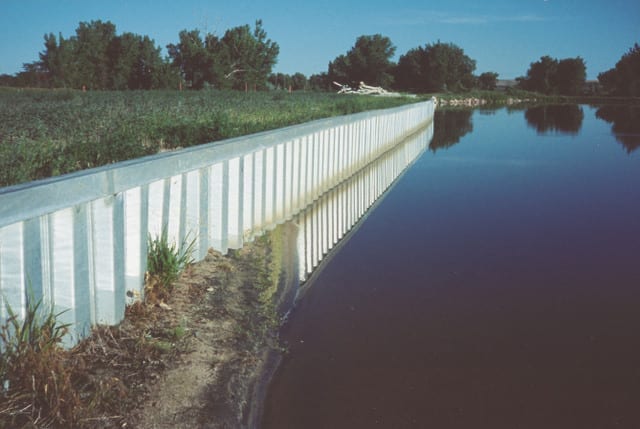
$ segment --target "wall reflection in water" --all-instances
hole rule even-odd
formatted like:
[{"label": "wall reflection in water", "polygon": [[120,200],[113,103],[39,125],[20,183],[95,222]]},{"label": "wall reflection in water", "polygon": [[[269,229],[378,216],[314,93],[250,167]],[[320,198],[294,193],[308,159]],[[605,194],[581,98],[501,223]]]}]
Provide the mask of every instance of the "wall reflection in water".
[{"label": "wall reflection in water", "polygon": [[299,280],[304,282],[330,251],[358,222],[394,182],[428,147],[433,137],[434,129],[432,121],[428,126],[408,138],[370,163],[355,174],[326,193],[292,220],[299,228],[297,241],[299,265]]}]

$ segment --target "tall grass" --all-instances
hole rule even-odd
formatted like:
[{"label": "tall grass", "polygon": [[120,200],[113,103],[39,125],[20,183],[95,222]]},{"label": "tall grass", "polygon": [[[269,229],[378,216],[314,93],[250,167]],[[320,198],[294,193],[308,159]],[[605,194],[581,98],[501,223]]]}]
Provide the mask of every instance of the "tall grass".
[{"label": "tall grass", "polygon": [[146,298],[147,301],[163,301],[167,299],[172,289],[174,283],[180,274],[189,264],[193,263],[193,251],[195,244],[195,239],[190,242],[185,238],[179,247],[174,243],[169,242],[167,231],[165,227],[159,237],[148,237],[147,267],[148,275],[145,288]]},{"label": "tall grass", "polygon": [[53,176],[134,158],[176,148],[191,146],[304,122],[320,118],[400,105],[417,101],[416,99],[368,96],[351,96],[317,93],[244,93],[228,91],[160,91],[84,92],[68,90],[24,90],[0,88],[0,187]]},{"label": "tall grass", "polygon": [[7,303],[6,307],[9,317],[7,321],[0,329],[0,341],[2,349],[0,356],[0,426],[15,427],[72,427],[78,419],[77,411],[81,398],[72,383],[72,370],[65,365],[67,353],[59,344],[67,331],[68,325],[60,324],[52,310],[44,311],[41,307],[42,302],[38,301],[34,304],[30,302],[24,318],[20,318]]}]

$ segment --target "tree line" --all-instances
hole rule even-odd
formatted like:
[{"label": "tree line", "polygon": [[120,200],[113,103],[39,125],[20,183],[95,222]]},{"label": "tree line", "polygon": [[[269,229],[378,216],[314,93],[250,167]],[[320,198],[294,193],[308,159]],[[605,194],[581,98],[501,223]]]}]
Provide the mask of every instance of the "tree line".
[{"label": "tree line", "polygon": [[[526,76],[517,78],[519,88],[545,94],[580,95],[585,92],[586,74],[586,66],[584,60],[579,57],[558,60],[549,56],[542,56],[540,60],[530,64]],[[623,55],[613,68],[598,74],[599,89],[595,91],[605,95],[636,97],[640,96],[640,47],[637,43]],[[594,92],[593,88],[590,92]]]},{"label": "tree line", "polygon": [[[279,45],[268,37],[259,19],[253,27],[247,25],[230,28],[221,37],[196,30],[184,30],[179,33],[177,43],[168,45],[165,59],[151,38],[127,32],[118,35],[114,23],[98,21],[80,23],[73,36],[68,38],[50,33],[44,36],[44,51],[39,54],[39,60],[24,65],[24,70],[15,76],[0,75],[0,85],[104,90],[181,88],[188,89],[206,88],[248,90],[282,89],[291,90],[335,90],[334,82],[357,87],[360,82],[395,90],[415,93],[462,92],[474,89],[493,90],[497,88],[498,74],[494,72],[475,74],[476,62],[457,45],[438,41],[411,49],[399,57],[397,62],[392,61],[397,49],[388,37],[379,34],[359,36],[350,50],[329,62],[327,71],[307,77],[301,73],[290,75],[272,72],[279,54]],[[586,80],[586,63],[581,57],[557,59],[547,55],[530,64],[527,74],[516,79],[518,88],[545,94],[580,95],[584,93]],[[598,76],[600,87],[606,94],[640,96],[640,47],[636,43],[614,67]]]},{"label": "tree line", "polygon": [[636,42],[633,47],[621,57],[614,67],[598,75],[598,79],[600,83],[607,92],[614,95],[623,96],[629,96],[640,97],[640,46]]},{"label": "tree line", "polygon": [[559,60],[548,56],[543,56],[538,62],[531,63],[526,76],[517,78],[519,87],[526,90],[538,92],[545,94],[578,95],[582,93],[586,80],[586,66],[584,61],[581,57],[563,59]]},{"label": "tree line", "polygon": [[209,33],[202,35],[199,30],[180,31],[178,43],[167,45],[168,57],[162,58],[161,51],[149,37],[126,32],[118,36],[114,23],[98,21],[80,23],[73,36],[66,38],[52,34],[45,35],[45,47],[35,62],[24,64],[24,70],[13,77],[5,75],[1,77],[0,83],[15,86],[25,86],[103,90],[182,88],[202,89],[208,86],[224,89],[263,89],[277,59],[280,46],[268,38],[260,20],[256,21],[254,28],[246,25],[228,29],[221,38]]},{"label": "tree line", "polygon": [[326,81],[355,85],[362,80],[367,84],[393,88],[398,90],[419,93],[427,93],[449,91],[464,91],[476,88],[492,90],[496,88],[498,73],[488,72],[475,76],[476,61],[465,54],[463,49],[451,43],[438,42],[413,49],[400,56],[397,64],[391,61],[396,49],[389,38],[377,34],[372,36],[360,36],[351,50],[329,63],[328,72],[323,76]]}]

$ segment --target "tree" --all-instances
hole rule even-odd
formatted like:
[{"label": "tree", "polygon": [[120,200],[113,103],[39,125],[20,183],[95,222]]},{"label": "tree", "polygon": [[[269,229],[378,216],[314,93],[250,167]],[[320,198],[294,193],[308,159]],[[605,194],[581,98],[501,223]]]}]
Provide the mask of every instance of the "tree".
[{"label": "tree", "polygon": [[266,33],[262,27],[262,21],[258,20],[253,31],[248,25],[235,27],[226,31],[223,37],[219,38],[212,34],[206,34],[203,39],[198,30],[188,31],[184,30],[179,33],[180,41],[177,45],[171,44],[167,46],[168,52],[174,66],[179,69],[189,88],[200,89],[207,85],[219,88],[248,89],[262,89],[266,87],[267,80],[276,61],[279,50],[279,46],[266,37]]},{"label": "tree", "polygon": [[557,64],[556,73],[553,80],[557,93],[564,95],[579,95],[582,93],[586,80],[586,66],[583,59],[579,57],[574,58],[561,59]]},{"label": "tree", "polygon": [[43,70],[40,62],[34,62],[32,63],[27,63],[23,64],[23,70],[16,75],[15,80],[15,86],[20,87],[34,87],[43,88],[48,86],[48,77],[46,71]]},{"label": "tree", "polygon": [[344,55],[338,56],[334,61],[329,63],[328,72],[328,76],[330,80],[337,81],[341,83],[357,86],[359,82],[364,82],[370,85],[379,86],[390,86],[393,82],[393,77],[392,72],[395,65],[390,61],[396,49],[389,38],[378,34],[368,36],[362,36],[358,37],[354,46]]},{"label": "tree", "polygon": [[539,61],[530,64],[526,77],[518,78],[519,85],[522,89],[539,92],[546,94],[552,94],[555,90],[554,85],[554,79],[559,61],[548,56],[542,56]]},{"label": "tree", "polygon": [[[92,89],[129,89],[176,88],[184,82],[188,87],[199,89],[209,85],[220,88],[253,89],[266,87],[267,78],[276,62],[279,51],[278,45],[267,37],[259,19],[253,30],[247,25],[228,30],[222,39],[212,34],[205,34],[203,38],[198,30],[180,31],[178,43],[167,45],[169,57],[166,61],[161,58],[160,50],[149,37],[130,33],[117,35],[114,23],[98,21],[80,22],[75,35],[67,39],[51,34],[44,35],[45,49],[39,55],[40,60],[24,65],[24,71],[11,80],[12,84],[26,86],[87,88]],[[307,80],[295,75],[295,83],[304,86]]]},{"label": "tree", "polygon": [[425,93],[431,89],[426,75],[428,66],[427,61],[427,56],[424,48],[419,47],[410,50],[405,54],[400,57],[395,72],[395,80],[397,88],[410,92]]},{"label": "tree", "polygon": [[281,73],[274,73],[269,76],[268,81],[274,89],[283,90],[287,88],[291,83],[291,78],[289,75]]},{"label": "tree", "polygon": [[631,96],[636,97],[640,96],[640,46],[636,42],[633,47],[626,53],[621,58],[617,63],[615,67],[598,75],[598,79],[600,83],[606,91],[612,94],[622,96]]},{"label": "tree", "polygon": [[155,88],[164,88],[177,89],[182,88],[182,83],[183,81],[179,70],[173,66],[170,62],[166,61],[161,61],[158,68],[155,69],[153,77]]},{"label": "tree", "polygon": [[45,50],[39,54],[40,61],[38,66],[45,72],[47,79],[47,85],[51,87],[74,87],[79,86],[76,81],[78,68],[77,64],[74,60],[76,45],[76,38],[64,39],[60,33],[57,39],[52,33],[44,36],[45,42]]},{"label": "tree", "polygon": [[307,86],[307,79],[305,75],[301,73],[297,72],[291,78],[291,84],[292,90],[305,90]]},{"label": "tree", "polygon": [[305,75],[301,73],[295,73],[294,75],[290,75],[281,73],[277,73],[269,75],[268,81],[274,89],[284,90],[288,90],[290,89],[294,91],[298,90],[302,90],[306,89],[307,85],[307,79]]},{"label": "tree", "polygon": [[347,55],[340,55],[334,59],[334,61],[329,62],[328,66],[327,77],[330,82],[337,82],[343,84],[348,84],[353,86],[357,86],[357,82],[360,81],[359,77],[355,77],[351,74],[350,69],[350,65],[346,56]]},{"label": "tree", "polygon": [[109,48],[110,89],[150,89],[159,87],[159,73],[162,68],[162,62],[159,50],[148,36],[141,36],[130,33],[125,33],[120,36],[114,38]]},{"label": "tree", "polygon": [[57,87],[60,86],[66,86],[62,75],[63,73],[63,64],[61,64],[61,49],[59,49],[57,40],[53,33],[49,34],[44,36],[45,42],[45,51],[39,54],[40,60],[40,64],[46,74],[51,86]]},{"label": "tree", "polygon": [[16,77],[12,75],[6,74],[1,74],[0,77],[0,86],[11,87],[16,86]]},{"label": "tree", "polygon": [[619,92],[617,86],[617,77],[618,77],[615,67],[604,72],[601,72],[598,76],[598,81],[605,91],[611,94],[618,94]]},{"label": "tree", "polygon": [[477,63],[465,54],[461,48],[451,43],[442,43],[438,41],[437,43],[413,49],[400,57],[396,73],[396,78],[398,82],[398,89],[420,92],[428,92],[468,90],[474,86],[475,80],[473,73]]},{"label": "tree", "polygon": [[262,27],[262,21],[257,19],[253,33],[248,25],[233,28],[226,31],[221,41],[221,49],[222,63],[224,71],[224,76],[227,81],[227,85],[235,89],[264,89],[273,67],[277,61],[277,57],[279,53],[279,45],[267,38],[266,33]]},{"label": "tree", "polygon": [[199,29],[190,31],[183,30],[179,34],[179,41],[177,45],[171,44],[167,46],[168,54],[172,61],[172,63],[180,72],[188,87],[195,89],[202,89],[205,83],[213,83],[214,79],[211,72],[214,59],[211,51],[217,51],[217,40],[211,37],[207,39],[208,43],[206,47],[204,42],[200,35]]},{"label": "tree", "polygon": [[119,90],[128,89],[138,55],[139,47],[139,37],[131,33],[126,33],[118,37],[114,38],[108,49],[109,67],[110,71],[109,76],[109,88]]},{"label": "tree", "polygon": [[559,60],[548,56],[542,56],[540,60],[531,64],[526,76],[518,78],[519,87],[526,90],[539,92],[545,94],[577,95],[581,94],[586,80],[586,66],[583,59],[579,57]]},{"label": "tree", "polygon": [[147,36],[142,36],[137,42],[138,48],[137,53],[129,79],[128,89],[147,89],[160,88],[162,81],[162,72],[164,71],[163,62],[160,55],[160,48],[155,46],[155,42]]},{"label": "tree", "polygon": [[479,89],[486,90],[495,90],[497,86],[498,73],[492,72],[487,72],[480,74],[477,80]]},{"label": "tree", "polygon": [[255,26],[253,34],[255,46],[253,53],[254,55],[248,63],[251,69],[250,77],[252,77],[254,86],[258,85],[263,88],[266,84],[267,78],[276,63],[279,52],[279,45],[268,38],[265,30],[263,29],[261,20],[257,20]]},{"label": "tree", "polygon": [[331,88],[331,82],[329,78],[328,73],[324,72],[317,74],[311,75],[308,80],[309,86],[311,90],[316,91],[329,91]]},{"label": "tree", "polygon": [[76,30],[76,35],[66,39],[59,35],[57,39],[52,33],[45,35],[45,50],[39,54],[40,60],[31,67],[40,70],[45,78],[46,86],[103,89],[148,89],[160,87],[161,75],[165,70],[164,63],[160,55],[160,51],[149,37],[128,33],[117,36],[115,25],[109,22],[93,21],[89,23],[81,22]]},{"label": "tree", "polygon": [[109,89],[109,64],[110,60],[108,54],[109,47],[116,36],[116,30],[115,25],[108,21],[104,22],[98,20],[87,23],[81,22],[76,30],[76,45],[74,51],[74,61],[77,65],[77,75],[78,83],[82,86],[93,89]]}]

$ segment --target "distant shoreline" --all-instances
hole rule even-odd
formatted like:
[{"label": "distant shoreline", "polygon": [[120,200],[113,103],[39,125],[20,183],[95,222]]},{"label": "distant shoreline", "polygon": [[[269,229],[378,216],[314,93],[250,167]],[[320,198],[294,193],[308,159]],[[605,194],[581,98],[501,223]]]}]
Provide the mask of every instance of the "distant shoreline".
[{"label": "distant shoreline", "polygon": [[475,107],[497,105],[530,104],[622,104],[640,105],[640,98],[636,97],[585,96],[572,96],[548,95],[515,91],[513,93],[497,91],[484,91],[482,92],[434,94],[439,106],[468,107]]}]

